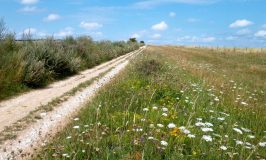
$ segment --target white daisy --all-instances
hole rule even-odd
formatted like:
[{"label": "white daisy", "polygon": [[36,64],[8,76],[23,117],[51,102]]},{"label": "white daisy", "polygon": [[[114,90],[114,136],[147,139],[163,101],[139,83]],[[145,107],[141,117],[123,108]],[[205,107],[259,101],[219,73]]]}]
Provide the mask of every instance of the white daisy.
[{"label": "white daisy", "polygon": [[161,145],[166,146],[169,144],[165,141],[161,141]]},{"label": "white daisy", "polygon": [[177,126],[173,123],[169,123],[168,126],[168,128],[172,129],[170,128],[175,128]]},{"label": "white daisy", "polygon": [[225,146],[221,146],[220,149],[225,151],[226,149],[227,151],[227,147]]},{"label": "white daisy", "polygon": [[149,109],[147,108],[143,108],[144,113],[145,112],[149,111]]},{"label": "white daisy", "polygon": [[212,137],[208,135],[203,135],[202,139],[203,139],[207,142],[212,142]]},{"label": "white daisy", "polygon": [[213,132],[213,129],[211,128],[206,128],[208,127],[204,128],[202,128],[200,129],[204,132]]},{"label": "white daisy", "polygon": [[233,130],[240,134],[244,134],[243,133],[240,129],[236,128],[233,128]]}]

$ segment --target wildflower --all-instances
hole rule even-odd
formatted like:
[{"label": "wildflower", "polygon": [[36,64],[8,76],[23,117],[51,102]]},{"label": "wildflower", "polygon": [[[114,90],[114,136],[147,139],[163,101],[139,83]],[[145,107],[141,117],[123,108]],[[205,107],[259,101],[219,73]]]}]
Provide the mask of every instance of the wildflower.
[{"label": "wildflower", "polygon": [[143,108],[144,113],[145,112],[149,111],[149,109],[147,108]]},{"label": "wildflower", "polygon": [[191,138],[195,138],[195,135],[191,134],[188,134],[188,137]]},{"label": "wildflower", "polygon": [[219,98],[217,97],[216,96],[214,100],[217,102],[219,101]]},{"label": "wildflower", "polygon": [[248,135],[248,138],[253,139],[256,137],[253,135]]},{"label": "wildflower", "polygon": [[221,121],[224,121],[226,119],[223,117],[218,117],[217,119]]},{"label": "wildflower", "polygon": [[246,133],[251,132],[251,130],[246,128],[242,128],[244,127],[240,128],[245,132],[248,132]]},{"label": "wildflower", "polygon": [[81,128],[79,127],[81,126],[75,126],[72,128],[77,129]]},{"label": "wildflower", "polygon": [[88,125],[84,125],[85,128],[88,128],[90,126]]},{"label": "wildflower", "polygon": [[214,113],[214,111],[213,110],[209,110],[210,113]]},{"label": "wildflower", "polygon": [[71,136],[69,136],[65,139],[71,139]]},{"label": "wildflower", "polygon": [[243,145],[244,143],[242,141],[236,140],[236,144],[239,145]]},{"label": "wildflower", "polygon": [[249,105],[245,102],[241,102],[242,105]]},{"label": "wildflower", "polygon": [[164,108],[166,107],[162,108],[163,113],[164,112],[168,112],[168,108]]},{"label": "wildflower", "polygon": [[213,124],[208,122],[207,122],[204,124],[208,127],[213,127]]},{"label": "wildflower", "polygon": [[204,132],[213,132],[213,129],[211,128],[205,127],[207,128],[202,128],[200,129]]},{"label": "wildflower", "polygon": [[205,126],[205,123],[199,122],[198,122],[194,125],[200,127],[201,126]]},{"label": "wildflower", "polygon": [[153,137],[148,137],[148,140],[153,140],[155,138]]},{"label": "wildflower", "polygon": [[259,145],[261,147],[266,147],[266,142],[260,142]]},{"label": "wildflower", "polygon": [[227,147],[225,146],[221,146],[220,149],[225,151],[226,149],[227,151]]},{"label": "wildflower", "polygon": [[165,141],[161,141],[161,145],[166,146],[169,144]]},{"label": "wildflower", "polygon": [[226,135],[225,134],[225,138],[228,138],[230,136]]},{"label": "wildflower", "polygon": [[166,117],[169,116],[165,113],[163,113],[162,116]]},{"label": "wildflower", "polygon": [[197,121],[202,121],[202,118],[197,118],[196,117]]},{"label": "wildflower", "polygon": [[170,135],[174,136],[178,136],[179,133],[180,135],[180,129],[178,128],[174,128],[170,133]]},{"label": "wildflower", "polygon": [[74,121],[78,121],[80,119],[78,118],[74,118]]},{"label": "wildflower", "polygon": [[177,126],[173,123],[169,123],[168,126],[168,128],[172,129],[170,128],[175,128]]},{"label": "wildflower", "polygon": [[142,117],[141,122],[145,122],[147,120],[143,118]]},{"label": "wildflower", "polygon": [[240,129],[236,128],[233,128],[233,130],[240,134],[244,134],[243,133]]},{"label": "wildflower", "polygon": [[150,124],[149,126],[150,128],[154,128],[154,124]]},{"label": "wildflower", "polygon": [[69,155],[65,153],[61,155],[64,157],[67,157]]},{"label": "wildflower", "polygon": [[156,110],[159,108],[155,106],[151,109]]},{"label": "wildflower", "polygon": [[179,127],[179,128],[182,132],[186,134],[190,134],[190,131],[183,126]]},{"label": "wildflower", "polygon": [[85,153],[85,150],[82,150],[82,153]]},{"label": "wildflower", "polygon": [[202,139],[203,139],[207,142],[212,142],[212,137],[208,135],[203,135]]},{"label": "wildflower", "polygon": [[162,124],[157,124],[158,127],[163,128],[165,126]]}]

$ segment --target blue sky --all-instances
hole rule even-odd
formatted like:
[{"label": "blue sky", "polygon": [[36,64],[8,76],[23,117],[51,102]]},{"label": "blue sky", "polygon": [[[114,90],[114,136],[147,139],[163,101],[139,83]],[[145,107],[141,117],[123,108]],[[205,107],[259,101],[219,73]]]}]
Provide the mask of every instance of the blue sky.
[{"label": "blue sky", "polygon": [[18,38],[24,32],[31,32],[35,38],[45,37],[52,35],[57,38],[61,38],[67,35],[79,36],[80,35],[88,35],[97,40],[107,39],[110,40],[126,40],[130,37],[135,37],[148,43],[153,44],[201,45],[209,46],[266,47],[266,0],[134,0],[118,0],[114,1],[108,0],[0,0],[0,16],[4,19],[11,32],[16,32]]}]

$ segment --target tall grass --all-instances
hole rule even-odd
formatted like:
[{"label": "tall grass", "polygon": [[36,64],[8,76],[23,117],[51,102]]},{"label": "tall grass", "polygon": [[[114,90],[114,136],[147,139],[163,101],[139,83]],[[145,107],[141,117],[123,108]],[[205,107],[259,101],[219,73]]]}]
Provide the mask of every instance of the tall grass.
[{"label": "tall grass", "polygon": [[25,41],[16,41],[15,34],[1,33],[0,48],[0,101],[11,96],[29,89],[39,87],[43,87],[54,80],[63,78],[77,73],[82,70],[89,68],[139,48],[139,43],[126,42],[122,41],[118,42],[105,41],[95,42],[89,37],[82,37],[74,38],[70,36],[62,40],[56,40],[52,38],[36,41],[29,39]]},{"label": "tall grass", "polygon": [[[252,100],[261,96],[261,90],[254,91],[252,88],[242,88],[241,92],[246,92],[252,95],[252,99],[242,96],[237,99],[241,102],[248,102],[248,107],[243,103],[236,103],[228,98],[235,94],[236,90],[229,92],[226,87],[231,85],[231,81],[223,81],[223,87],[217,87],[185,66],[179,58],[180,51],[175,51],[170,47],[149,47],[144,54],[140,56],[122,73],[109,85],[100,91],[96,98],[88,104],[86,108],[83,108],[77,116],[73,118],[73,122],[54,138],[52,142],[46,145],[35,159],[133,159],[137,160],[142,159],[202,159],[207,160],[236,159],[265,159],[266,151],[266,130],[265,121],[266,123],[265,111],[257,110],[256,107],[264,101],[260,99]],[[210,70],[210,74],[215,74]]]}]

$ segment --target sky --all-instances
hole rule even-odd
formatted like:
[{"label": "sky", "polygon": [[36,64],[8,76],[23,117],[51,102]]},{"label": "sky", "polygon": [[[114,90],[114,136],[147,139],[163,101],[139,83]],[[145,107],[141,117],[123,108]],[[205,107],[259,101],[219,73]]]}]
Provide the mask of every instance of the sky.
[{"label": "sky", "polygon": [[53,36],[56,38],[62,38],[69,35],[76,36],[90,36],[96,40],[126,40],[131,37],[135,37],[139,40],[143,40],[149,44],[156,44],[213,46],[228,47],[266,47],[266,0],[111,0],[12,0],[0,0],[0,17],[2,17],[10,31],[16,33],[16,37],[20,38],[22,34],[30,32],[34,38],[44,38],[48,36]]}]

